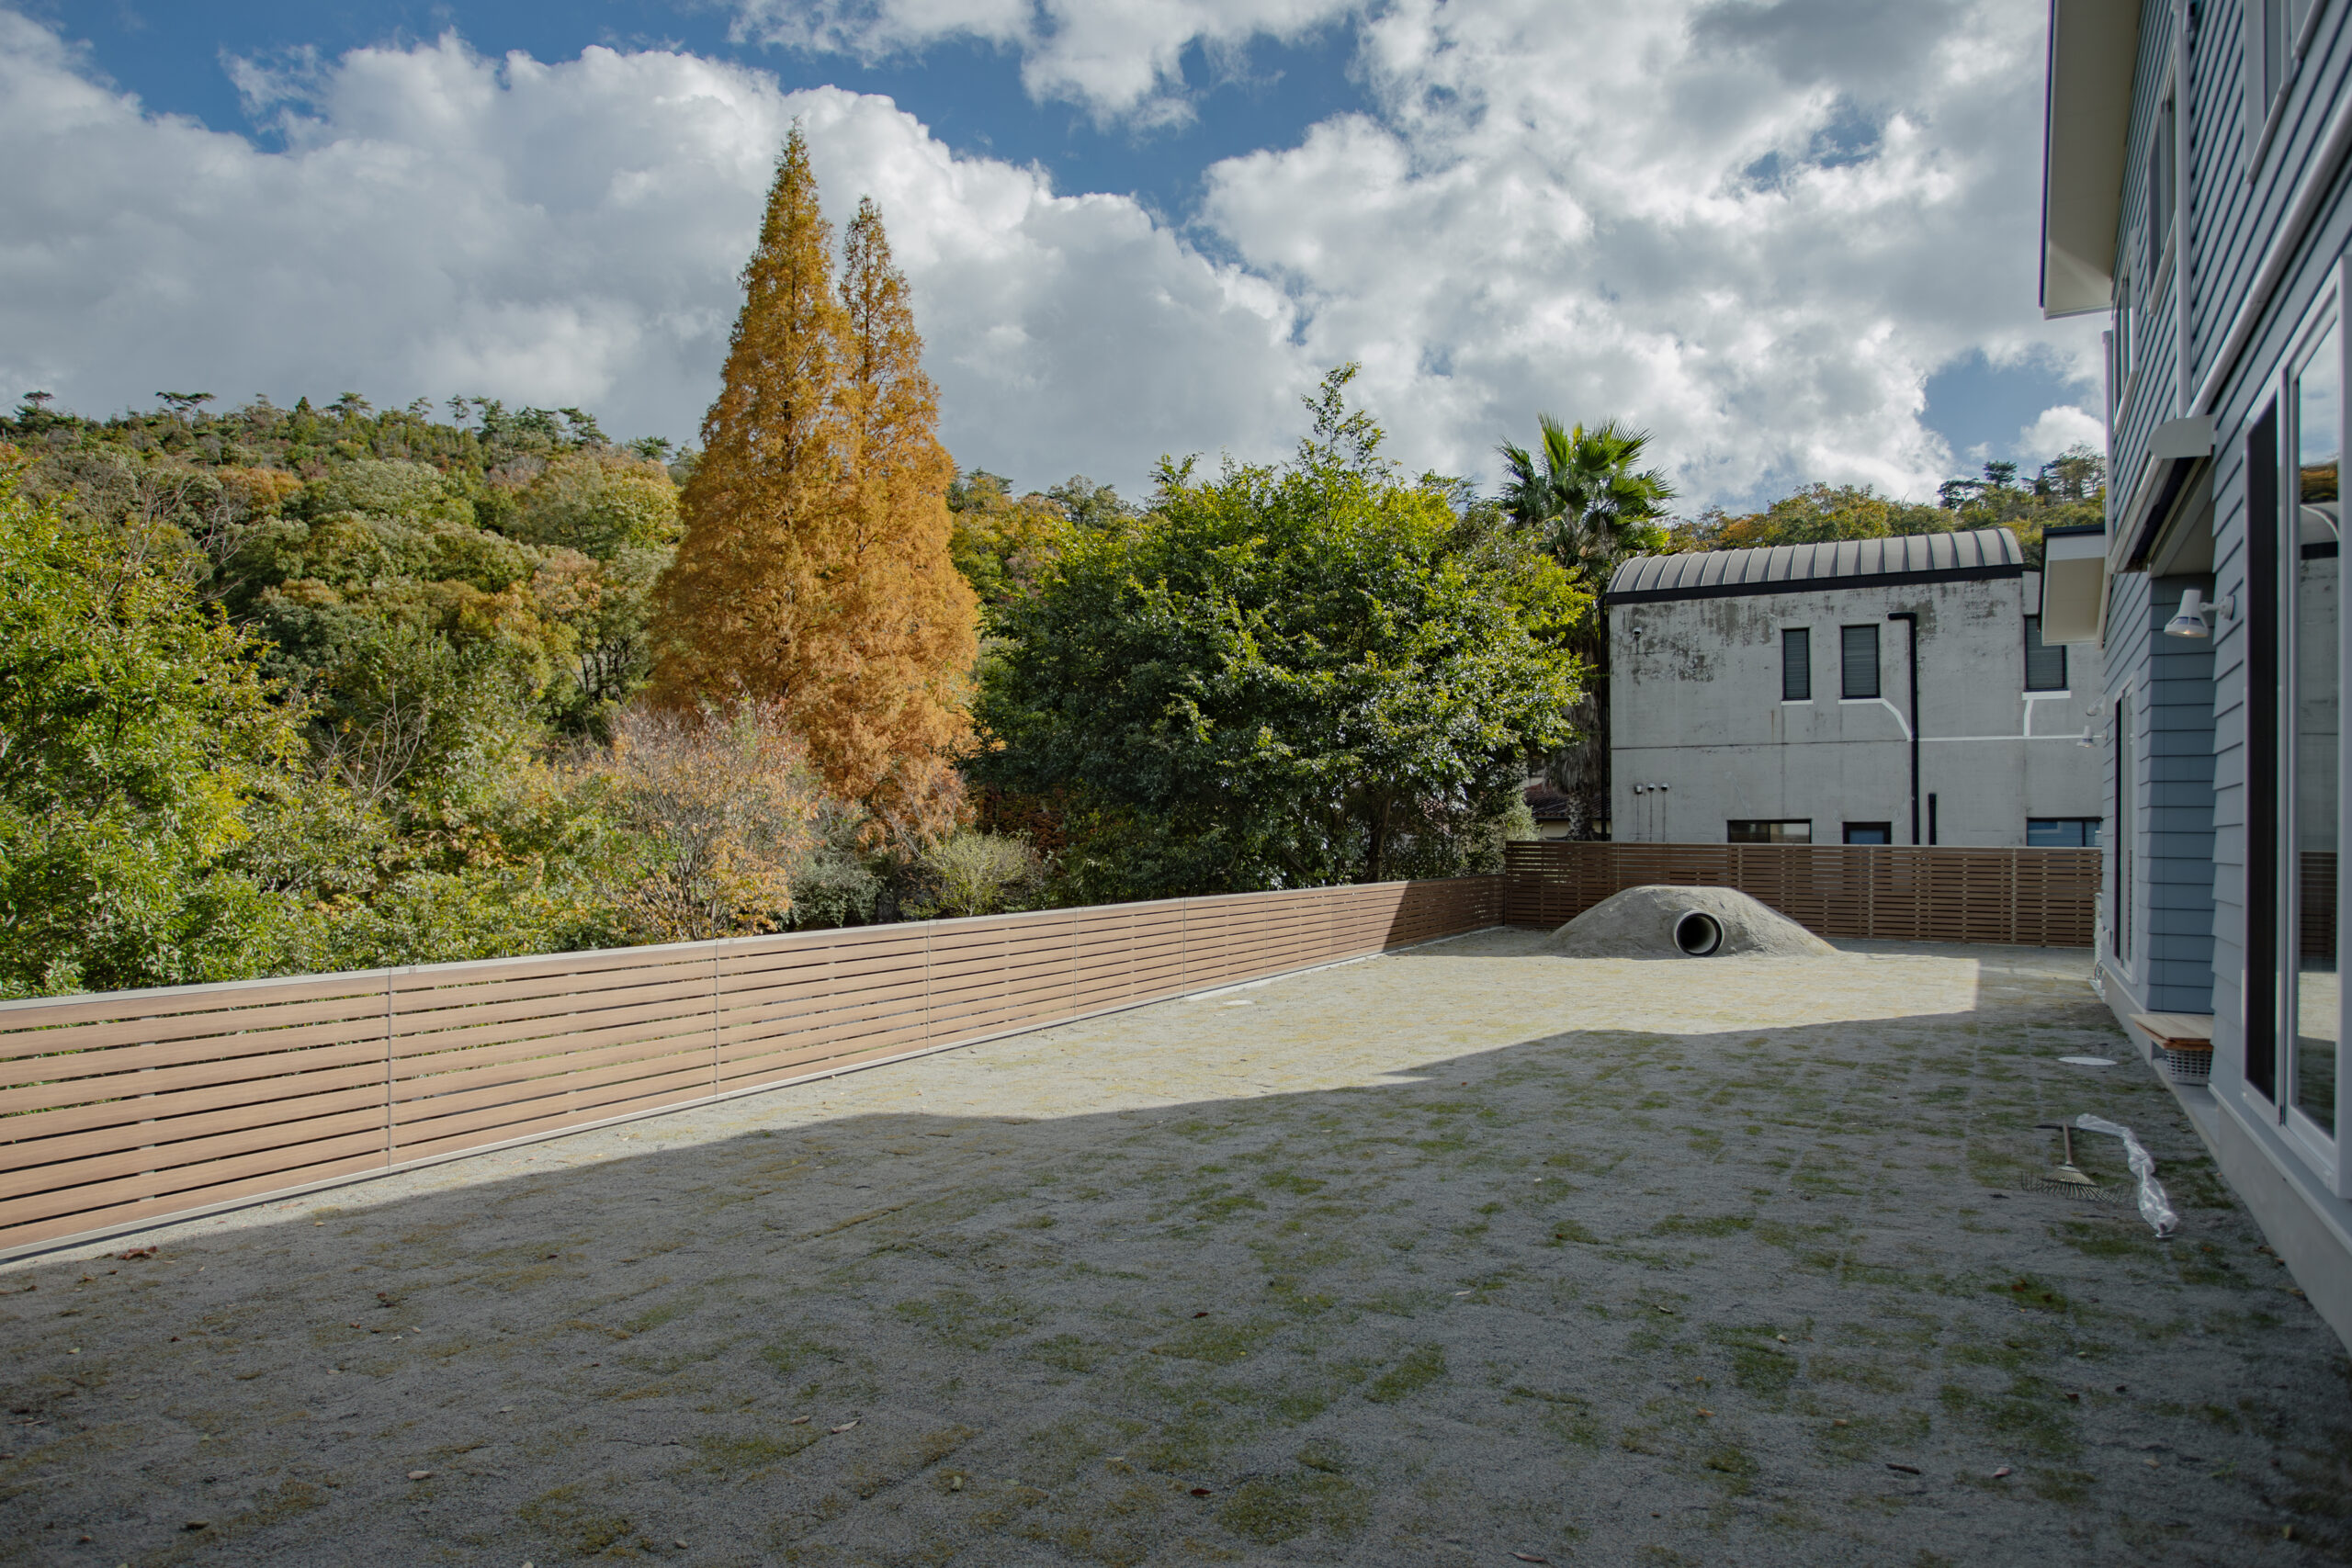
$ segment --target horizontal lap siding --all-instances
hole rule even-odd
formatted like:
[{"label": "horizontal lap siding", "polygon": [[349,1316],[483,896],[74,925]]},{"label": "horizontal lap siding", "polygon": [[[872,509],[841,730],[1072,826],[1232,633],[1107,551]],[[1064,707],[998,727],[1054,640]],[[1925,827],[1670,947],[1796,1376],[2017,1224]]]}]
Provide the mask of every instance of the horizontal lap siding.
[{"label": "horizontal lap siding", "polygon": [[1432,883],[1295,890],[283,980],[0,1004],[0,1250],[750,1089],[1501,923],[1505,878],[1490,875]]},{"label": "horizontal lap siding", "polygon": [[1907,847],[1625,844],[1551,840],[1506,845],[1507,919],[1510,924],[1557,928],[1615,893],[1644,885],[1719,886],[1737,888],[1824,937],[2087,947],[2101,863],[2098,851]]}]

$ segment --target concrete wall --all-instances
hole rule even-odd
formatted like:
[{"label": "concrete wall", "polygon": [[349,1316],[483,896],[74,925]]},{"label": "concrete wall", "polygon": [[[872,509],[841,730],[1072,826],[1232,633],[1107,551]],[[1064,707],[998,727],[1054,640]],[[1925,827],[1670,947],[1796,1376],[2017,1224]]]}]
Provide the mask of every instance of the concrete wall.
[{"label": "concrete wall", "polygon": [[[2077,744],[2099,686],[2097,649],[2071,649],[2066,693],[2025,693],[2023,616],[2039,597],[2030,575],[1631,604],[1611,607],[1613,836],[1621,841],[1724,842],[1732,818],[1810,818],[1815,843],[1839,843],[1846,822],[1890,822],[1893,843],[1911,843],[1908,631],[1889,611],[1918,613],[1922,842],[1927,839],[1928,795],[1936,796],[1936,841],[1955,846],[2022,847],[2028,817],[2101,817],[2101,754]],[[1840,697],[1840,627],[1866,624],[1880,627],[1880,698]],[[1811,630],[1812,699],[1782,701],[1781,633],[1799,626]]]}]

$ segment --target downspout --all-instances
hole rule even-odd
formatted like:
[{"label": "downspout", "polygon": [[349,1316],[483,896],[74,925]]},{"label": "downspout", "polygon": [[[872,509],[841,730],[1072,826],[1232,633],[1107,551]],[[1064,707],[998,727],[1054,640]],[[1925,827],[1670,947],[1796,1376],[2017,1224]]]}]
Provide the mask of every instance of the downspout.
[{"label": "downspout", "polygon": [[1919,710],[1917,613],[1910,611],[1889,612],[1887,619],[1905,622],[1908,629],[1907,666],[1909,687],[1910,766],[1910,841],[1914,847],[1920,845],[1921,728]]}]

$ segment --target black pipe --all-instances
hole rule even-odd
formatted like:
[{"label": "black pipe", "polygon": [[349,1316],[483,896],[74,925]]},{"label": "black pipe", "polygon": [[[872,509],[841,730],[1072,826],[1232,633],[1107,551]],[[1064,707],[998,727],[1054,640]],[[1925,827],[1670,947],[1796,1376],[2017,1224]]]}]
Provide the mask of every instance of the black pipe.
[{"label": "black pipe", "polygon": [[1915,846],[1920,845],[1921,727],[1918,708],[1917,612],[1890,612],[1887,619],[1905,621],[1908,627],[1909,727],[1911,732],[1910,762],[1910,841]]}]

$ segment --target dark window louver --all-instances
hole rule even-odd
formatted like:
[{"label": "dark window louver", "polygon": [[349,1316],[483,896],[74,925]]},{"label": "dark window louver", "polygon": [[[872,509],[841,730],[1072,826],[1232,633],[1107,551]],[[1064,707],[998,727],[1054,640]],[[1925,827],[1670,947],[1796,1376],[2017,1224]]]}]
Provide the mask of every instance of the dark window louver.
[{"label": "dark window louver", "polygon": [[1787,701],[1809,701],[1811,697],[1809,630],[1805,628],[1787,628],[1781,633],[1782,671],[1782,700]]},{"label": "dark window louver", "polygon": [[1879,627],[1875,625],[1841,627],[1841,695],[1848,699],[1880,697]]},{"label": "dark window louver", "polygon": [[2025,690],[2030,692],[2064,691],[2068,684],[2067,651],[2064,645],[2047,645],[2041,639],[2040,615],[2028,615],[2024,617],[2025,637]]}]

